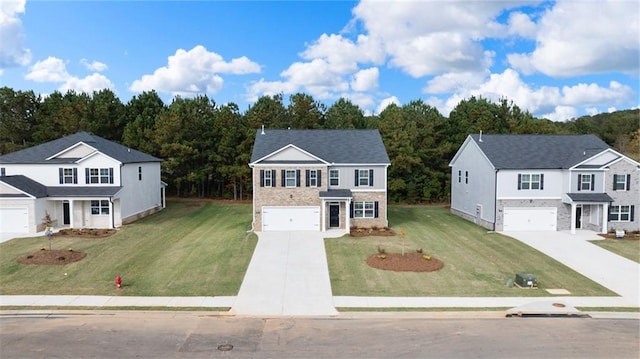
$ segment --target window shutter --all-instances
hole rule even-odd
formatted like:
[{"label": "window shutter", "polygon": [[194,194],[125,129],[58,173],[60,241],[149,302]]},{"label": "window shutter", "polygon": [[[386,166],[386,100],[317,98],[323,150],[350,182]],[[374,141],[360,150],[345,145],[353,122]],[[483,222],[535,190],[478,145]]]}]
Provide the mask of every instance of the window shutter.
[{"label": "window shutter", "polygon": [[85,168],[85,178],[86,184],[90,184],[90,172],[89,168]]},{"label": "window shutter", "polygon": [[578,178],[577,191],[581,191],[581,177],[583,177],[579,174],[578,173],[577,178]]},{"label": "window shutter", "polygon": [[64,183],[64,179],[63,168],[59,168],[59,183],[62,184]]},{"label": "window shutter", "polygon": [[300,176],[301,178],[300,173],[301,171],[300,170],[296,170],[296,187],[300,187],[300,181],[301,183]]},{"label": "window shutter", "polygon": [[276,170],[271,170],[271,187],[276,187]]},{"label": "window shutter", "polygon": [[317,170],[317,186],[320,187],[322,186],[321,177],[322,170],[321,172],[321,170]]},{"label": "window shutter", "polygon": [[618,218],[616,217],[617,218],[612,218],[612,210],[610,205],[608,208],[608,220],[610,221],[615,220]]},{"label": "window shutter", "polygon": [[376,201],[374,203],[374,218],[378,218],[379,216],[379,203],[380,202]]},{"label": "window shutter", "polygon": [[540,174],[540,190],[543,190],[544,182],[544,174]]},{"label": "window shutter", "polygon": [[634,220],[634,207],[636,206],[632,205],[630,207],[630,221],[633,222]]},{"label": "window shutter", "polygon": [[354,175],[355,179],[354,186],[357,187],[358,187],[359,183],[359,170],[357,169],[355,169],[355,177]]},{"label": "window shutter", "polygon": [[350,202],[350,218],[353,218],[354,216],[354,203],[352,202]]},{"label": "window shutter", "polygon": [[616,184],[618,175],[616,174],[614,174],[613,177],[613,189],[614,191],[617,190]]},{"label": "window shutter", "polygon": [[522,175],[520,174],[518,174],[518,180],[517,189],[520,190],[521,190],[521,179]]},{"label": "window shutter", "polygon": [[73,183],[76,184],[78,183],[77,176],[77,168],[73,168]]},{"label": "window shutter", "polygon": [[264,187],[264,170],[260,170],[260,187]]},{"label": "window shutter", "polygon": [[626,190],[628,191],[630,190],[631,178],[631,174],[627,174],[626,179]]},{"label": "window shutter", "polygon": [[305,173],[306,178],[305,181],[305,185],[306,187],[310,187],[310,170],[306,170]]},{"label": "window shutter", "polygon": [[371,169],[369,171],[369,186],[373,186],[374,184],[374,178],[373,173],[374,175],[374,171],[375,170]]},{"label": "window shutter", "polygon": [[114,183],[113,168],[109,168],[109,183],[112,184]]},{"label": "window shutter", "polygon": [[592,174],[591,177],[591,191],[595,191],[595,174]]},{"label": "window shutter", "polygon": [[281,185],[282,187],[286,187],[286,172],[285,170],[281,170]]}]

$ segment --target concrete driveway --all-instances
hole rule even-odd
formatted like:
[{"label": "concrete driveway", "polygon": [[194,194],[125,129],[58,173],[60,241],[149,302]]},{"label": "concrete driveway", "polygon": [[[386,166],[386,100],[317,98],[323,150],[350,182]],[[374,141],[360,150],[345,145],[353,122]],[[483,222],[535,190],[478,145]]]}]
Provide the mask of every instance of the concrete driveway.
[{"label": "concrete driveway", "polygon": [[292,316],[337,315],[338,313],[334,307],[324,243],[325,232],[262,232],[258,234],[259,239],[235,302],[230,312],[237,315],[268,316]]},{"label": "concrete driveway", "polygon": [[574,234],[564,231],[553,232],[549,231],[539,232],[503,232],[503,234],[514,238],[538,250],[564,264],[572,269],[622,296],[629,306],[640,306],[640,264],[620,256],[588,242],[592,240],[604,240],[594,232],[582,230]]}]

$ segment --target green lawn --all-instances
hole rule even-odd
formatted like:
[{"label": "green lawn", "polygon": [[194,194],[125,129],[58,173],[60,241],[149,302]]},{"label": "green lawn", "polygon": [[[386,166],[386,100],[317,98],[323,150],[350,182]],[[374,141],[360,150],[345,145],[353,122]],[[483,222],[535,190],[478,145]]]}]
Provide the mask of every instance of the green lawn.
[{"label": "green lawn", "polygon": [[[544,289],[561,288],[570,291],[571,295],[586,296],[617,295],[612,292],[554,260],[512,238],[493,233],[451,214],[444,207],[408,206],[392,206],[389,211],[390,226],[398,233],[402,227],[407,231],[405,247],[407,251],[414,251],[419,248],[443,261],[446,267],[438,271],[427,273],[396,272],[374,269],[365,264],[366,257],[376,252],[379,245],[389,252],[401,252],[403,242],[397,237],[367,237],[357,238],[345,237],[326,240],[326,248],[329,265],[333,294],[340,296],[352,295],[357,296],[550,296]],[[519,289],[506,287],[507,280],[514,277],[517,272],[533,273],[537,278],[541,289]]]},{"label": "green lawn", "polygon": [[604,240],[600,240],[590,242],[610,251],[624,257],[640,263],[640,240],[636,239],[608,239]]},{"label": "green lawn", "polygon": [[[124,227],[111,237],[100,239],[54,238],[52,249],[65,249],[70,248],[87,253],[87,257],[78,262],[62,266],[40,266],[19,264],[16,259],[48,246],[46,238],[42,237],[17,239],[0,244],[0,294],[16,294],[138,295],[143,296],[202,296],[236,295],[238,291],[257,241],[255,234],[247,234],[251,220],[251,206],[244,204],[232,204],[174,200],[169,202],[165,210]],[[124,289],[118,292],[114,290],[114,279],[117,275],[122,276]]]}]

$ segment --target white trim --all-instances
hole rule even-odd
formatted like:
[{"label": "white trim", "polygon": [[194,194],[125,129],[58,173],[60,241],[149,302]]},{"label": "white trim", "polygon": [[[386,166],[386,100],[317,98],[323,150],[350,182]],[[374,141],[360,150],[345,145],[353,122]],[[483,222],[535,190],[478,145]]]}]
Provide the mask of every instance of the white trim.
[{"label": "white trim", "polygon": [[[97,150],[96,151],[84,157],[79,159],[76,163],[80,163],[98,154],[102,155],[103,156],[116,162],[121,165],[123,164],[122,162]],[[140,162],[133,162],[136,163],[142,163]]]},{"label": "white trim", "polygon": [[94,147],[87,144],[82,141],[80,141],[70,146],[47,158],[44,159],[47,160],[47,161],[57,157],[62,154],[71,150],[81,145],[83,145],[89,147],[89,148],[95,150],[92,153],[84,157],[83,158],[87,157],[99,151]]},{"label": "white trim", "polygon": [[386,189],[358,189],[352,188],[350,189],[352,193],[355,192],[360,192],[358,193],[367,192],[386,192]]},{"label": "white trim", "polygon": [[289,144],[275,151],[264,156],[253,162],[249,163],[249,166],[255,165],[259,162],[261,162],[265,159],[281,152],[287,149],[292,148],[293,148],[311,157],[316,159],[321,162],[327,165],[330,163],[326,161],[300,148],[292,144]]},{"label": "white trim", "polygon": [[496,197],[497,200],[524,200],[522,199],[529,200],[556,200],[560,199],[560,201],[563,197],[562,196],[558,197],[536,197],[528,196],[525,196],[521,197]]},{"label": "white trim", "polygon": [[370,166],[368,167],[374,166],[372,167],[381,166],[385,166],[387,167],[391,165],[391,163],[330,163],[329,165],[336,167],[352,167],[356,166],[361,167],[365,167]]},{"label": "white trim", "polygon": [[3,197],[0,197],[0,200],[5,199],[12,199],[10,200],[19,199],[36,199],[36,197],[26,192],[7,183],[3,181],[1,181],[2,183],[8,187],[13,189],[26,195],[29,198],[19,197],[10,197],[10,193]]}]

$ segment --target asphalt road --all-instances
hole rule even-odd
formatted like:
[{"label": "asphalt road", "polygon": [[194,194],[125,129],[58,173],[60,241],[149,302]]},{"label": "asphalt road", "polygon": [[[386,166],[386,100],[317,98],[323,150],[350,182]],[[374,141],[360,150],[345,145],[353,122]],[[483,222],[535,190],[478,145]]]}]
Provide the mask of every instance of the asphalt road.
[{"label": "asphalt road", "polygon": [[48,315],[3,314],[0,318],[0,358],[15,358],[219,358],[498,358],[638,358],[640,354],[640,321],[632,319],[556,318],[438,318],[420,313],[367,315],[333,318],[276,318],[272,319],[221,317],[206,313],[188,312],[107,312],[71,313],[56,312]]}]

